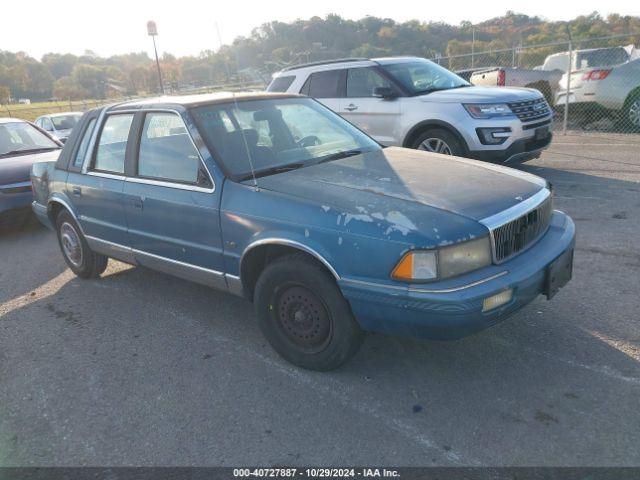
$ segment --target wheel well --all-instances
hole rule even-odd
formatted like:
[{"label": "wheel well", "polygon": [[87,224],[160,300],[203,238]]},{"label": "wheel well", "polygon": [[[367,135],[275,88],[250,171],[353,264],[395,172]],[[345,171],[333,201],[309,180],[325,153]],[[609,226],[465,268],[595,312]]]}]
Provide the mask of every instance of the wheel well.
[{"label": "wheel well", "polygon": [[408,147],[410,148],[413,143],[421,134],[430,129],[441,129],[447,131],[458,139],[464,151],[468,153],[468,147],[466,141],[456,129],[450,125],[443,122],[431,121],[427,121],[414,126],[412,129],[407,135],[403,143],[403,147]]},{"label": "wheel well", "polygon": [[50,201],[48,211],[48,215],[51,221],[55,228],[56,223],[56,219],[60,212],[66,208],[65,206],[55,200],[51,202]]},{"label": "wheel well", "polygon": [[252,300],[255,286],[260,275],[269,263],[285,255],[296,254],[302,255],[328,272],[334,278],[334,273],[325,265],[313,255],[299,248],[287,245],[275,244],[266,244],[253,248],[243,256],[240,268],[240,274],[244,293],[247,298]]},{"label": "wheel well", "polygon": [[628,106],[631,101],[631,100],[640,95],[640,86],[630,91],[625,100],[624,105],[626,107]]}]

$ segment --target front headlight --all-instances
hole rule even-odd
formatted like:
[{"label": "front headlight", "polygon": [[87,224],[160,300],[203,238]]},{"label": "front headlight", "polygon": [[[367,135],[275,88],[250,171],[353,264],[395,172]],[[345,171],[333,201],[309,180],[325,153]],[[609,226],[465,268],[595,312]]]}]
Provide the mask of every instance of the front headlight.
[{"label": "front headlight", "polygon": [[491,264],[491,251],[489,237],[484,237],[435,250],[414,250],[405,254],[394,269],[391,275],[393,279],[404,281],[424,281],[449,278],[487,266]]},{"label": "front headlight", "polygon": [[473,118],[480,119],[485,119],[497,117],[511,116],[513,113],[507,104],[463,104],[464,107]]}]

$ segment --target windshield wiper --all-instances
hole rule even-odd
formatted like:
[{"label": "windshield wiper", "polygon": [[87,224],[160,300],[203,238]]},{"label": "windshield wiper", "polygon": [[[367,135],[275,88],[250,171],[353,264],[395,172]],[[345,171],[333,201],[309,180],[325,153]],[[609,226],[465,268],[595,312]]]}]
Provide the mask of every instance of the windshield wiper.
[{"label": "windshield wiper", "polygon": [[317,164],[326,162],[345,158],[361,154],[364,152],[360,149],[353,149],[339,152],[322,157],[313,164]]},{"label": "windshield wiper", "polygon": [[240,177],[239,181],[243,181],[251,179],[255,177],[256,178],[272,175],[300,168],[309,164],[304,162],[298,162],[285,165],[276,166],[255,172],[254,174],[250,173],[244,175]]},{"label": "windshield wiper", "polygon": [[54,147],[46,147],[26,149],[17,149],[6,152],[0,154],[0,156],[4,156],[22,154],[32,153],[44,151],[49,151],[61,148],[56,146]]}]

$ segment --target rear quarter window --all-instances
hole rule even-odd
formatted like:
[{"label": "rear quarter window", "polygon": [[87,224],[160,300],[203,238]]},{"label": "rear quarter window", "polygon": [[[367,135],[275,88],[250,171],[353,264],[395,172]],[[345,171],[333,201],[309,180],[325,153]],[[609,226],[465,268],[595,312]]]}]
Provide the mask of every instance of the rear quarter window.
[{"label": "rear quarter window", "polygon": [[286,92],[296,78],[293,74],[290,76],[281,76],[274,78],[270,84],[267,88],[267,91],[272,92]]}]

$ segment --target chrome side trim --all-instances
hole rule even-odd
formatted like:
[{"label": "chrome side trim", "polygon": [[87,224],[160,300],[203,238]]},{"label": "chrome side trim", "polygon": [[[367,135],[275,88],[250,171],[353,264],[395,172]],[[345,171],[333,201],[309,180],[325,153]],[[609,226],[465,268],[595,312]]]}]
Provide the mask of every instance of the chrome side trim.
[{"label": "chrome side trim", "polygon": [[139,250],[132,249],[135,257],[139,264],[155,270],[159,271],[191,281],[222,290],[228,290],[224,273],[171,259]]},{"label": "chrome side trim", "polygon": [[432,289],[417,287],[392,285],[347,278],[343,278],[342,281],[344,282],[367,286],[381,288],[389,288],[400,291],[404,291],[408,293],[450,293],[464,290],[490,281],[503,276],[509,273],[506,269],[496,274],[490,276],[461,286],[442,289]]},{"label": "chrome side trim", "polygon": [[244,297],[244,289],[240,277],[235,275],[225,274],[226,282],[227,280],[227,285],[229,292],[235,295],[239,296]]},{"label": "chrome side trim", "polygon": [[25,182],[20,182],[8,184],[4,184],[0,185],[0,190],[19,188],[26,187],[31,187],[31,181],[23,181]]},{"label": "chrome side trim", "polygon": [[240,261],[240,265],[241,267],[247,253],[254,248],[263,245],[272,244],[289,246],[300,249],[316,258],[318,260],[329,270],[336,280],[340,280],[340,276],[330,263],[321,255],[318,252],[304,244],[297,241],[283,238],[264,238],[250,243],[243,251]]},{"label": "chrome side trim", "polygon": [[[210,179],[213,186],[212,188],[208,188],[200,187],[193,185],[183,184],[166,181],[155,180],[138,177],[125,177],[124,181],[131,183],[145,184],[164,187],[185,190],[206,193],[213,193],[215,190],[215,183]],[[206,166],[203,161],[202,163],[207,171],[207,173],[210,177],[210,175]]]},{"label": "chrome side trim", "polygon": [[90,248],[100,254],[117,259],[126,263],[136,265],[137,263],[133,251],[130,247],[115,243],[100,239],[96,237],[84,235],[85,238]]},{"label": "chrome side trim", "polygon": [[505,210],[493,215],[480,220],[480,223],[484,225],[491,230],[502,226],[511,221],[524,215],[537,207],[548,198],[551,194],[550,190],[546,187],[527,199]]},{"label": "chrome side trim", "polygon": [[122,175],[109,173],[98,171],[89,171],[85,174],[88,176],[100,177],[103,178],[119,180],[125,180],[126,178],[123,173]]}]

